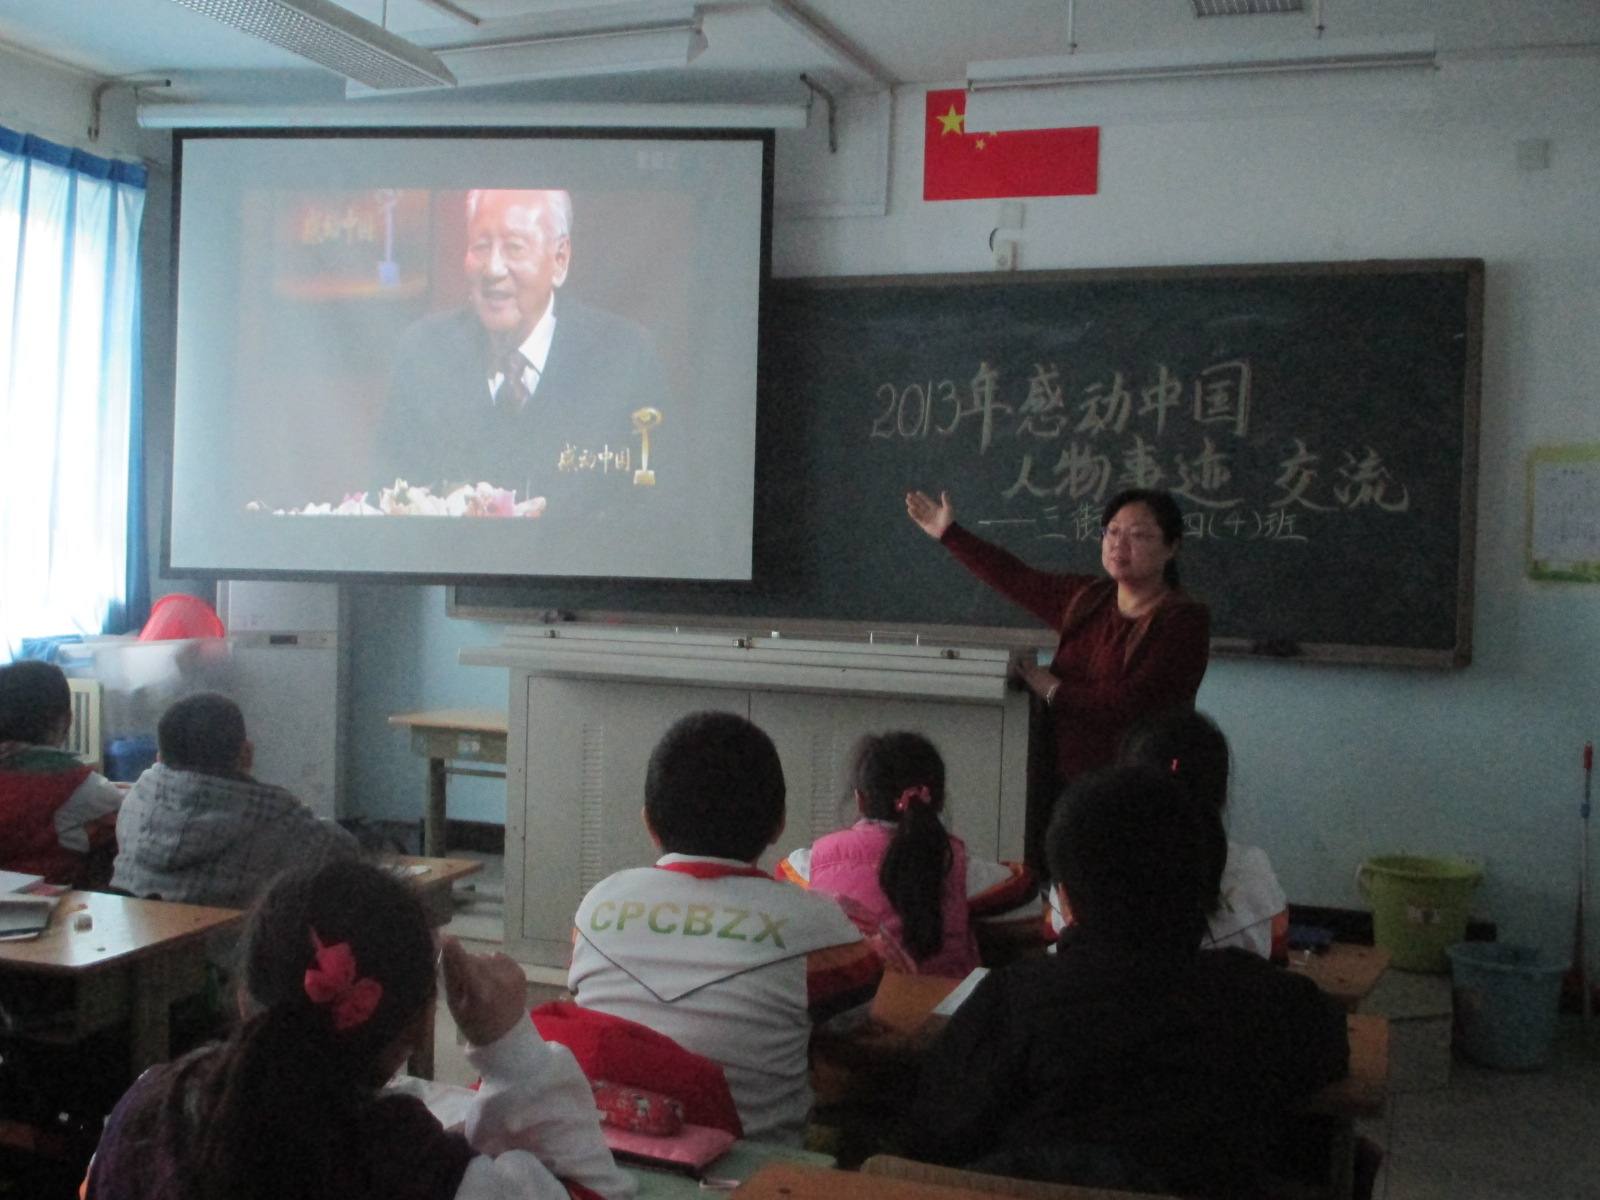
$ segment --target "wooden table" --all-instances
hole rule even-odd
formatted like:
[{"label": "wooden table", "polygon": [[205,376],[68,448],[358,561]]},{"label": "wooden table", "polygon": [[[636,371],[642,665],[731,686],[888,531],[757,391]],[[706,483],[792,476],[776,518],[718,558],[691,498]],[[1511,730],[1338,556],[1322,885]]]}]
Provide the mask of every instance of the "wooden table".
[{"label": "wooden table", "polygon": [[455,882],[480,872],[484,864],[479,860],[456,858],[435,858],[412,856],[395,856],[384,861],[409,869],[404,874],[404,880],[420,893],[432,925],[438,927],[448,923],[453,915],[452,887]]},{"label": "wooden table", "polygon": [[738,1189],[739,1200],[994,1200],[996,1194],[1060,1197],[1064,1200],[1158,1200],[1153,1196],[1059,1184],[1022,1183],[1020,1190],[1009,1186],[1020,1182],[991,1176],[987,1188],[956,1186],[870,1172],[846,1172],[795,1163],[774,1163],[763,1167]]},{"label": "wooden table", "polygon": [[1389,1023],[1386,1017],[1369,1014],[1351,1014],[1346,1017],[1350,1051],[1348,1075],[1307,1099],[1302,1106],[1308,1111],[1344,1118],[1380,1116],[1386,1104],[1389,1063]]},{"label": "wooden table", "polygon": [[[478,860],[403,856],[396,856],[384,861],[408,868],[423,868],[419,873],[409,869],[402,878],[420,893],[431,924],[436,928],[449,922],[453,914],[452,885],[457,881],[481,871],[483,864]],[[435,1059],[434,1039],[431,1035],[415,1046],[406,1066],[412,1075],[424,1079],[433,1079]]]},{"label": "wooden table", "polygon": [[1380,947],[1335,942],[1323,953],[1290,952],[1289,969],[1313,979],[1323,991],[1336,999],[1350,1012],[1354,1012],[1362,1001],[1369,995],[1390,963],[1390,951]]},{"label": "wooden table", "polygon": [[1387,1018],[1368,1014],[1349,1014],[1347,1018],[1349,1045],[1349,1074],[1307,1099],[1300,1107],[1305,1111],[1333,1118],[1329,1151],[1330,1176],[1327,1182],[1327,1195],[1337,1200],[1353,1196],[1357,1137],[1354,1125],[1355,1118],[1379,1116],[1384,1111],[1387,1097],[1389,1026]]},{"label": "wooden table", "polygon": [[[740,1140],[705,1169],[704,1178],[717,1181],[716,1191],[726,1183],[743,1183],[769,1164],[778,1163],[801,1165],[814,1169],[831,1170],[835,1160],[830,1156],[779,1144]],[[619,1161],[619,1166],[636,1184],[635,1200],[702,1200],[716,1193],[710,1185],[703,1189],[698,1179],[682,1170],[652,1167],[635,1161]]]},{"label": "wooden table", "polygon": [[[395,714],[388,717],[389,725],[409,729],[411,750],[428,760],[427,790],[425,795],[423,853],[430,858],[443,857],[446,846],[446,780],[449,775],[504,778],[507,755],[507,715],[502,711],[468,709],[452,709]],[[452,761],[482,764],[474,767],[451,766]]]},{"label": "wooden table", "polygon": [[[129,1022],[132,1075],[169,1058],[169,1010],[175,1001],[200,993],[206,985],[206,938],[237,925],[244,913],[231,909],[172,903],[91,892],[70,891],[62,897],[44,934],[34,940],[0,942],[0,974],[63,978],[72,983],[72,1007],[63,1026],[50,1028],[49,1036],[75,1040],[125,1021]],[[78,918],[87,912],[93,925],[85,931],[75,928]]]}]

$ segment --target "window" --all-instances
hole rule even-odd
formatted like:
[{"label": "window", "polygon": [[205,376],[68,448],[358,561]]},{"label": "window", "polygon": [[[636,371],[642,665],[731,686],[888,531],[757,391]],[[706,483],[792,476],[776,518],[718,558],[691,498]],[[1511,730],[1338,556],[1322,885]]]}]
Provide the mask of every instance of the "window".
[{"label": "window", "polygon": [[145,197],[145,168],[107,160],[0,127],[0,659],[16,653],[22,638],[119,629],[129,617],[129,595],[145,591],[139,487],[139,298],[138,235]]}]

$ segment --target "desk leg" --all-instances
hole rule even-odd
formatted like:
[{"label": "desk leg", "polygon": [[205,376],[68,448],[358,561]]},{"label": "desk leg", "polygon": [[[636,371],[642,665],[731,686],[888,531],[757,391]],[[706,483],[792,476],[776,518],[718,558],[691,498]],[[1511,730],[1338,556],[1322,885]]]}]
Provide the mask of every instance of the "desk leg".
[{"label": "desk leg", "polygon": [[132,1077],[137,1078],[148,1066],[167,1061],[170,1055],[170,1007],[172,999],[170,980],[171,962],[165,955],[155,955],[133,965],[130,1022],[130,1041]]},{"label": "desk leg", "polygon": [[435,1063],[434,1034],[431,1027],[421,1042],[414,1046],[407,1064],[408,1072],[416,1078],[430,1080],[434,1079]]},{"label": "desk leg", "polygon": [[1329,1195],[1335,1200],[1352,1200],[1354,1192],[1354,1167],[1357,1135],[1352,1121],[1344,1120],[1339,1122],[1333,1133],[1330,1148],[1330,1164]]},{"label": "desk leg", "polygon": [[443,758],[430,757],[428,761],[428,786],[424,822],[424,839],[423,856],[436,858],[445,856],[446,808],[446,762]]}]

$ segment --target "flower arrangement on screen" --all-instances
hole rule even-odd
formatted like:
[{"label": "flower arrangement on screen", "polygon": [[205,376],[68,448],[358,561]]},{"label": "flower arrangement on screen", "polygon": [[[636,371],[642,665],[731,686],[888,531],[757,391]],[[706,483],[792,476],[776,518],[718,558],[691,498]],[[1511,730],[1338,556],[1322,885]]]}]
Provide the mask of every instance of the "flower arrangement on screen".
[{"label": "flower arrangement on screen", "polygon": [[458,487],[444,495],[437,495],[428,487],[414,486],[398,478],[393,486],[380,489],[376,505],[372,503],[366,491],[349,493],[338,503],[312,503],[296,508],[270,509],[256,500],[246,504],[247,511],[286,515],[376,516],[386,515],[466,517],[513,517],[536,518],[545,511],[547,501],[543,496],[517,501],[515,490],[495,487],[486,482]]}]

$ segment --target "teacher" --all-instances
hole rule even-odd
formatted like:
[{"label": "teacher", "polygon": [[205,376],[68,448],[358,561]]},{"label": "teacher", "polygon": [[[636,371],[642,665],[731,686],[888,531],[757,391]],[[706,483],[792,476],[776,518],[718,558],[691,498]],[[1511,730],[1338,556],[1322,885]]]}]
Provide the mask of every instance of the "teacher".
[{"label": "teacher", "polygon": [[1051,573],[1034,568],[956,524],[954,508],[946,492],[936,501],[918,490],[906,494],[907,513],[922,530],[939,541],[975,576],[1058,631],[1059,641],[1048,669],[1037,666],[1031,658],[1014,662],[1014,673],[1043,703],[1055,732],[1056,766],[1052,800],[1062,786],[1085,771],[1112,764],[1125,731],[1140,717],[1176,706],[1192,705],[1209,661],[1209,615],[1206,606],[1180,590],[1176,560],[1183,534],[1182,514],[1169,492],[1136,488],[1115,495],[1102,512],[1101,557],[1106,577]]}]

